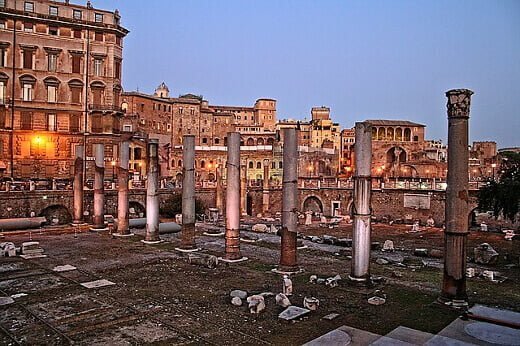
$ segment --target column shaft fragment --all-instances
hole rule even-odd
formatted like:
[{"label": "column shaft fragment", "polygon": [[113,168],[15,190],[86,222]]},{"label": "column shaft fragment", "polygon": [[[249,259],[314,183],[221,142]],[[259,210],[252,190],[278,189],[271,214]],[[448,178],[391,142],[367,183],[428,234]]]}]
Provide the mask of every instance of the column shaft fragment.
[{"label": "column shaft fragment", "polygon": [[185,249],[192,249],[196,247],[195,244],[195,170],[194,166],[195,152],[195,135],[184,135],[183,140],[183,175],[182,198],[182,247]]},{"label": "column shaft fragment", "polygon": [[240,134],[237,132],[227,134],[227,177],[226,200],[226,221],[225,244],[225,258],[231,260],[239,259],[242,257],[240,251],[240,233],[239,229],[240,217],[240,187],[241,183],[240,176]]}]

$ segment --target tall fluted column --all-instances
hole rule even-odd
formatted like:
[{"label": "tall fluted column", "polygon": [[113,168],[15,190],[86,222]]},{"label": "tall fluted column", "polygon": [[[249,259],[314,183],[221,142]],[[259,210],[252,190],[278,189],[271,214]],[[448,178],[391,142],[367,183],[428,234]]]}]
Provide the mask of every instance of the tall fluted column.
[{"label": "tall fluted column", "polygon": [[237,132],[227,134],[227,177],[226,200],[226,221],[225,244],[225,258],[229,260],[236,260],[241,258],[242,256],[240,252],[240,233],[239,229],[240,217],[240,140],[240,134]]},{"label": "tall fluted column", "polygon": [[372,134],[371,125],[365,122],[357,122],[355,125],[355,161],[354,190],[353,233],[351,273],[348,277],[353,281],[364,282],[370,279],[371,222],[371,177],[372,147],[371,138]]},{"label": "tall fluted column", "polygon": [[182,198],[182,249],[192,249],[196,248],[195,241],[195,170],[194,166],[195,154],[195,135],[184,135],[183,140],[183,175]]},{"label": "tall fluted column", "polygon": [[268,159],[264,159],[263,162],[263,185],[262,204],[263,208],[262,210],[263,216],[265,216],[270,213],[269,196],[269,166],[270,162]]},{"label": "tall fluted column", "polygon": [[466,281],[466,247],[468,231],[468,163],[469,156],[468,147],[468,123],[472,91],[467,89],[454,89],[445,93],[448,99],[447,105],[448,125],[448,171],[446,195],[445,220],[445,247],[443,280],[440,301],[455,306],[467,306]]},{"label": "tall fluted column", "polygon": [[216,186],[215,195],[216,193],[215,200],[215,206],[219,211],[219,213],[223,213],[223,199],[222,192],[223,194],[222,179],[222,169],[221,164],[217,164],[216,167]]},{"label": "tall fluted column", "polygon": [[130,235],[129,226],[128,194],[129,193],[128,184],[129,155],[129,141],[123,141],[120,145],[120,155],[118,164],[117,168],[118,186],[118,233],[121,235]]},{"label": "tall fluted column", "polygon": [[73,218],[73,224],[79,224],[83,222],[83,215],[84,209],[83,205],[84,197],[84,181],[83,172],[84,152],[84,148],[82,145],[76,147],[75,153],[74,170],[73,195],[74,195]]},{"label": "tall fluted column", "polygon": [[283,135],[283,174],[282,197],[282,219],[281,242],[281,248],[280,265],[288,269],[294,269],[297,265],[297,226],[298,220],[297,216],[298,194],[298,188],[297,184],[298,176],[298,142],[296,128],[285,128]]},{"label": "tall fluted column", "polygon": [[104,144],[99,143],[95,143],[93,146],[95,161],[94,191],[94,206],[93,229],[105,229],[104,220],[104,173],[105,169],[104,156]]},{"label": "tall fluted column", "polygon": [[247,213],[247,163],[246,159],[242,159],[240,165],[240,211],[241,215],[246,215]]},{"label": "tall fluted column", "polygon": [[147,152],[148,156],[147,190],[146,211],[146,227],[145,242],[156,242],[160,241],[159,232],[159,210],[158,183],[159,168],[158,159],[158,139],[149,139],[148,148]]}]

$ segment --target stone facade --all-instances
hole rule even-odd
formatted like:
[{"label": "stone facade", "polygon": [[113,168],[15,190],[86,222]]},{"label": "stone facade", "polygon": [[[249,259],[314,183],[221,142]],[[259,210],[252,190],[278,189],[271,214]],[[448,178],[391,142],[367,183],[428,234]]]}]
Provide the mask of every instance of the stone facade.
[{"label": "stone facade", "polygon": [[7,175],[17,178],[71,178],[75,147],[80,144],[87,145],[87,154],[93,142],[105,142],[107,160],[113,158],[118,146],[121,112],[119,108],[120,101],[123,39],[129,31],[121,27],[118,11],[112,12],[68,3],[40,0],[30,1],[6,0],[0,20],[0,127],[0,174]]}]

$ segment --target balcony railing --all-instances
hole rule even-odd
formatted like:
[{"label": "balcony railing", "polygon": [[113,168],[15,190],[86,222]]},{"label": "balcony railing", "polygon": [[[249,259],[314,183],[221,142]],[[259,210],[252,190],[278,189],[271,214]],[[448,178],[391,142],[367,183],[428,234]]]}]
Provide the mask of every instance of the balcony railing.
[{"label": "balcony railing", "polygon": [[108,111],[123,112],[122,108],[121,107],[117,105],[105,104],[89,104],[88,106],[89,110],[94,111]]}]

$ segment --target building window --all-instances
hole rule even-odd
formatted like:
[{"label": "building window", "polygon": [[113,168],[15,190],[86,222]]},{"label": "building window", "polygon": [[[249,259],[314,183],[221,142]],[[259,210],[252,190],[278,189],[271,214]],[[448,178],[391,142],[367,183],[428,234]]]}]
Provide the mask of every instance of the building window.
[{"label": "building window", "polygon": [[49,15],[52,16],[58,16],[58,7],[54,6],[49,6]]},{"label": "building window", "polygon": [[181,106],[178,110],[178,114],[183,114],[183,109]]},{"label": "building window", "polygon": [[207,144],[207,142],[208,142],[206,137],[204,137],[203,139],[202,137],[202,142],[203,144]]},{"label": "building window", "polygon": [[251,160],[248,165],[249,170],[250,169],[253,169],[254,168],[254,164]]},{"label": "building window", "polygon": [[97,76],[103,76],[103,59],[97,58],[95,58],[94,61],[94,75]]},{"label": "building window", "polygon": [[50,26],[49,29],[49,35],[57,36],[58,34],[58,27]]},{"label": "building window", "polygon": [[24,83],[23,86],[23,101],[32,101],[33,99],[33,85],[29,83]]},{"label": "building window", "polygon": [[82,30],[78,29],[73,29],[73,37],[76,38],[81,39],[82,37]]},{"label": "building window", "polygon": [[96,105],[102,105],[103,95],[103,93],[104,89],[100,88],[92,88],[91,90],[93,98],[93,104]]},{"label": "building window", "polygon": [[95,13],[95,22],[98,23],[103,23],[103,14],[97,13]]},{"label": "building window", "polygon": [[132,125],[130,124],[126,124],[124,125],[123,126],[123,131],[126,132],[132,132]]},{"label": "building window", "polygon": [[47,88],[47,101],[50,103],[56,103],[57,101],[57,86],[53,85],[48,85]]},{"label": "building window", "polygon": [[81,73],[81,56],[79,55],[73,55],[72,58],[72,73]]},{"label": "building window", "polygon": [[5,104],[6,86],[6,82],[4,81],[0,81],[0,105],[4,105]]},{"label": "building window", "polygon": [[23,130],[32,130],[32,113],[30,112],[21,112],[21,116],[20,129]]},{"label": "building window", "polygon": [[0,0],[0,7],[5,7],[5,0]]},{"label": "building window", "polygon": [[0,47],[0,67],[7,67],[7,49],[4,47]]},{"label": "building window", "polygon": [[47,131],[57,131],[57,125],[56,118],[56,114],[52,113],[48,113],[50,114],[47,114],[47,124],[46,122],[47,127]]},{"label": "building window", "polygon": [[81,20],[82,18],[82,11],[74,9],[73,12],[73,18],[77,20]]},{"label": "building window", "polygon": [[114,72],[114,77],[118,79],[121,79],[121,61],[116,60],[114,63],[114,68],[115,74]]},{"label": "building window", "polygon": [[56,72],[57,68],[57,54],[48,54],[48,71],[52,72]]},{"label": "building window", "polygon": [[27,12],[34,12],[34,4],[35,3],[26,1],[24,4],[24,11]]},{"label": "building window", "polygon": [[134,160],[141,160],[142,156],[142,149],[140,148],[134,148]]},{"label": "building window", "polygon": [[262,162],[257,162],[256,167],[257,169],[261,169],[262,168],[261,163]]},{"label": "building window", "polygon": [[116,36],[116,45],[121,46],[121,44],[122,40],[120,36]]},{"label": "building window", "polygon": [[94,40],[97,41],[102,42],[103,40],[103,33],[101,32],[95,32],[94,36]]},{"label": "building window", "polygon": [[70,132],[72,132],[76,133],[80,131],[80,116],[77,114],[71,114],[69,118],[69,126]]},{"label": "building window", "polygon": [[82,89],[81,87],[71,87],[71,103],[75,103],[76,104],[81,103],[81,99]]},{"label": "building window", "polygon": [[102,114],[93,114],[91,117],[91,131],[94,133],[99,133],[103,132]]},{"label": "building window", "polygon": [[33,24],[31,23],[24,23],[24,32],[27,32],[32,33],[33,31]]},{"label": "building window", "polygon": [[4,20],[0,20],[0,29],[5,29],[6,27],[5,22]]}]

